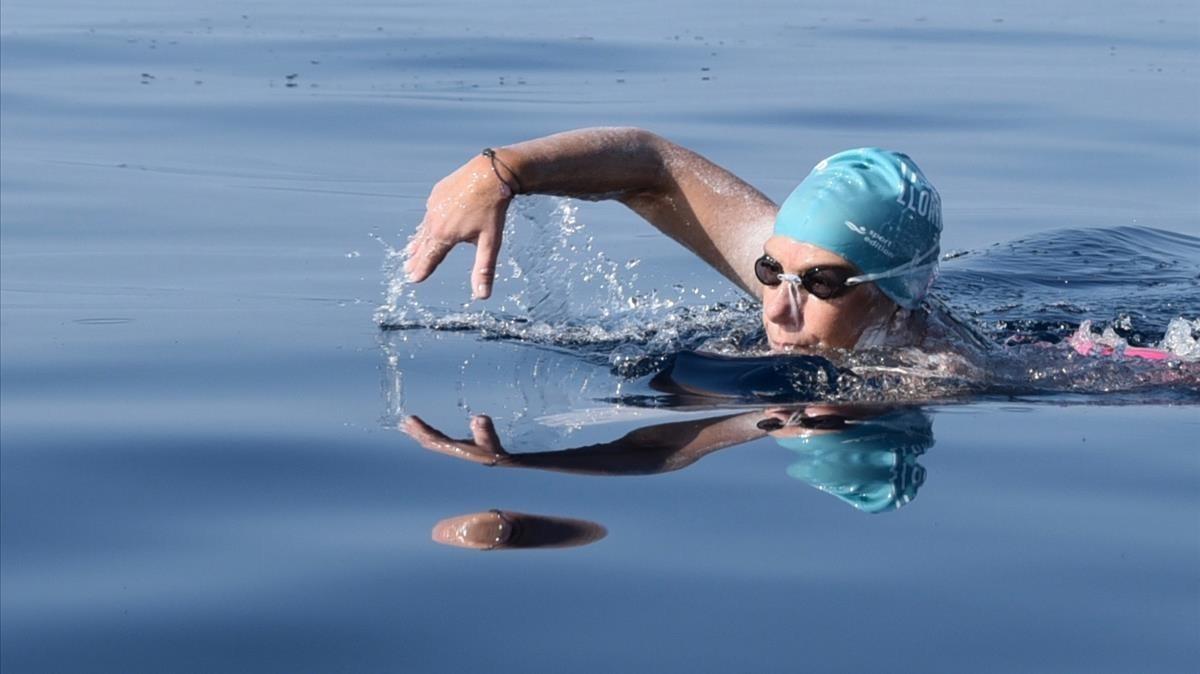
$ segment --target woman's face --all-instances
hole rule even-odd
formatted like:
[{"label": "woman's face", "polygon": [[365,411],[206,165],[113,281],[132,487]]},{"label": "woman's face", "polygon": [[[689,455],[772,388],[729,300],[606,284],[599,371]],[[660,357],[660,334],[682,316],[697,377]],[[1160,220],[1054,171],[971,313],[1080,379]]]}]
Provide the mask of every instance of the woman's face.
[{"label": "woman's face", "polygon": [[[898,306],[871,283],[858,284],[839,296],[826,300],[815,297],[798,284],[783,282],[776,286],[762,286],[763,323],[772,350],[781,351],[839,348],[852,349],[865,329],[889,319]],[[800,275],[815,267],[854,267],[840,256],[820,247],[778,235],[770,238],[764,245],[764,252],[780,263],[784,272]]]}]

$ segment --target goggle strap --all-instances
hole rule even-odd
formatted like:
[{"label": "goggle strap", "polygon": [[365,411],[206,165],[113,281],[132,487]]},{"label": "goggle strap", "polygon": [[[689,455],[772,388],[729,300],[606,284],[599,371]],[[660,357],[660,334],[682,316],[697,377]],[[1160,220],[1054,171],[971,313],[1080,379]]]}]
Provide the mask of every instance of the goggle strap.
[{"label": "goggle strap", "polygon": [[779,280],[795,284],[801,284],[804,278],[800,275],[782,272],[781,272],[776,275]]},{"label": "goggle strap", "polygon": [[936,266],[937,262],[936,258],[930,262],[924,262],[930,257],[936,255],[938,247],[934,246],[925,253],[909,262],[883,272],[854,276],[845,281],[845,285],[855,285],[880,279],[889,278],[921,272]]}]

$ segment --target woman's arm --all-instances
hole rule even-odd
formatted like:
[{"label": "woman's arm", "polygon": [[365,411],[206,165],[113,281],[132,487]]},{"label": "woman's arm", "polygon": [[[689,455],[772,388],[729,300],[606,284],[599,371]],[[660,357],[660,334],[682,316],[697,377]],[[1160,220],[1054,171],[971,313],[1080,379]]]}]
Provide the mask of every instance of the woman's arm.
[{"label": "woman's arm", "polygon": [[406,271],[413,283],[427,279],[454,246],[465,241],[478,246],[472,277],[473,294],[477,299],[490,296],[506,212],[513,195],[508,186],[517,187],[524,193],[551,194],[592,200],[613,199],[621,201],[664,233],[687,247],[748,293],[758,297],[760,288],[753,275],[753,262],[770,233],[777,208],[767,197],[740,179],[697,154],[649,132],[631,128],[602,128],[571,131],[496,149],[494,169],[491,159],[479,155],[439,182],[429,195],[426,214],[410,246]]}]

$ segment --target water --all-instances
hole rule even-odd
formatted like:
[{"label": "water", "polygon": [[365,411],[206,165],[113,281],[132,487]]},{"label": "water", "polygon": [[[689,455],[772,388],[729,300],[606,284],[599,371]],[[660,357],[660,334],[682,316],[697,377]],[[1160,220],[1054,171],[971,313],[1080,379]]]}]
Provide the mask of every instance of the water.
[{"label": "water", "polygon": [[[1183,319],[1197,320],[1200,111],[1196,12],[1185,3],[1008,3],[1004,8],[866,3],[727,5],[361,4],[24,2],[0,6],[0,209],[0,528],[0,666],[6,671],[700,671],[821,669],[1191,671],[1200,653],[1200,464],[1194,446],[1197,418]],[[767,439],[758,422],[794,413],[704,401],[664,408],[648,383],[656,357],[690,347],[753,353],[755,313],[722,279],[616,205],[530,201],[515,221],[506,276],[490,303],[467,303],[470,251],[457,252],[419,289],[390,287],[389,255],[412,232],[431,184],[481,148],[572,127],[616,124],[644,125],[723,164],[779,201],[818,159],[847,146],[880,145],[909,151],[943,193],[947,253],[938,296],[1008,355],[966,386],[923,385],[920,406],[811,405],[805,412],[836,425],[809,441]],[[1174,321],[1174,370],[1072,355],[1067,343],[1086,320],[1133,346],[1161,345]],[[492,417],[473,446],[426,438],[449,459],[400,431],[414,416],[450,438],[472,438],[471,415]],[[900,362],[907,382],[929,363]],[[871,445],[842,445],[854,433],[871,434]],[[457,546],[499,540],[488,553]]]}]

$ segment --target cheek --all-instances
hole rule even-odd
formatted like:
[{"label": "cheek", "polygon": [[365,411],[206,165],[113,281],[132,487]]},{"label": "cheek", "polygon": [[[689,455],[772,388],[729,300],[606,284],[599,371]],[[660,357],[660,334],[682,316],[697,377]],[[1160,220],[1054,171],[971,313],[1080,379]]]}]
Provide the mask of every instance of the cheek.
[{"label": "cheek", "polygon": [[828,312],[829,320],[840,324],[847,323],[855,323],[859,321],[864,314],[862,303],[846,302],[833,305],[828,305]]},{"label": "cheek", "polygon": [[822,333],[833,327],[837,326],[841,313],[837,308],[823,302],[811,302],[805,308],[804,314],[805,318],[805,322],[813,331]]},{"label": "cheek", "polygon": [[834,304],[826,304],[821,315],[820,321],[823,340],[833,346],[844,348],[852,348],[868,324],[872,322],[872,298],[864,292],[855,297],[847,297]]},{"label": "cheek", "polygon": [[844,347],[855,340],[862,327],[863,318],[861,305],[854,303],[841,303],[813,302],[806,306],[804,311],[806,329],[822,342],[832,346]]}]

